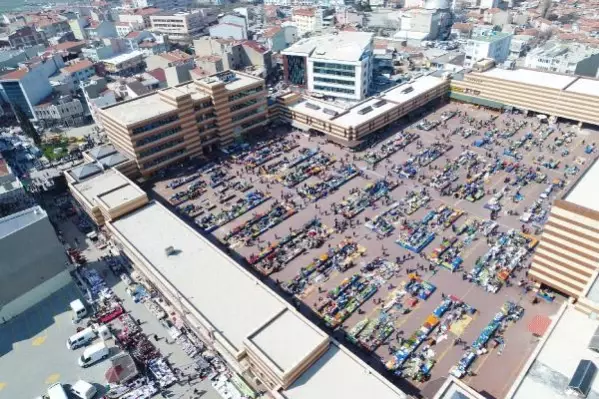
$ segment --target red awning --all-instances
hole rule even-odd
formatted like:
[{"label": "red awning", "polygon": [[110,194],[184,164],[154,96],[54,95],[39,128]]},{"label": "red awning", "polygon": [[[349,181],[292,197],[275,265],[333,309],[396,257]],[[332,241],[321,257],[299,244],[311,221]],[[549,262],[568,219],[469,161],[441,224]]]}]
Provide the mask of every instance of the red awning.
[{"label": "red awning", "polygon": [[531,321],[528,325],[528,330],[534,335],[540,337],[544,335],[551,323],[551,319],[547,316],[540,315],[536,315]]}]

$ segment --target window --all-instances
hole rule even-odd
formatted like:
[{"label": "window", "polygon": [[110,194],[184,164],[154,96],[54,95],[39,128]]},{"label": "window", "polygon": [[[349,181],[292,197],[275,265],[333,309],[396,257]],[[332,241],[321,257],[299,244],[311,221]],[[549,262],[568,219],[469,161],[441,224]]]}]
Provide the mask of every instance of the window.
[{"label": "window", "polygon": [[330,78],[318,77],[314,77],[314,81],[327,83],[343,85],[350,86],[354,86],[355,82],[353,81],[334,79]]},{"label": "window", "polygon": [[149,143],[154,142],[166,137],[170,136],[179,132],[182,130],[180,126],[170,129],[168,129],[160,133],[153,135],[148,136],[136,141],[136,146],[142,146]]},{"label": "window", "polygon": [[350,94],[354,95],[354,90],[334,87],[316,85],[314,86],[315,90],[319,90],[324,91],[338,93]]},{"label": "window", "polygon": [[146,150],[140,151],[139,155],[140,159],[162,151],[166,149],[171,148],[175,146],[184,142],[184,138],[181,137],[161,144]]},{"label": "window", "polygon": [[244,112],[243,112],[237,115],[232,116],[232,121],[235,122],[244,119],[248,117],[256,114],[258,110],[252,110]]},{"label": "window", "polygon": [[134,135],[149,131],[151,130],[159,127],[173,122],[179,119],[179,115],[172,115],[163,119],[154,121],[146,125],[135,128],[132,131]]},{"label": "window", "polygon": [[198,115],[196,118],[196,121],[199,122],[206,121],[204,120],[210,119],[216,117],[215,113],[214,112],[210,112],[202,115]]},{"label": "window", "polygon": [[233,105],[230,109],[231,112],[234,112],[244,108],[248,107],[257,103],[259,99],[255,98],[245,102]]},{"label": "window", "polygon": [[246,129],[258,124],[262,122],[264,122],[264,118],[260,117],[255,119],[241,124],[242,129]]},{"label": "window", "polygon": [[258,87],[246,90],[243,91],[231,96],[229,96],[229,102],[230,102],[258,93],[263,91],[263,90],[262,86],[258,86]]},{"label": "window", "polygon": [[144,163],[142,165],[143,168],[149,168],[179,156],[185,154],[186,150],[187,149],[183,148],[167,154],[163,155],[152,160]]}]

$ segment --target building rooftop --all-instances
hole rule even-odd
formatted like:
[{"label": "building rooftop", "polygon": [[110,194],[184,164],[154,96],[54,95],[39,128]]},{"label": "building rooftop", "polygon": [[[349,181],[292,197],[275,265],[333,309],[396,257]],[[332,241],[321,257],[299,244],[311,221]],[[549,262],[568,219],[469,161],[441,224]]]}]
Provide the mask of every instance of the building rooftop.
[{"label": "building rooftop", "polygon": [[380,97],[371,98],[353,107],[346,113],[333,120],[335,123],[344,127],[348,127],[352,126],[356,127],[398,106],[397,104]]},{"label": "building rooftop", "polygon": [[312,38],[302,39],[283,51],[283,54],[298,55],[308,56],[314,59],[328,59],[340,61],[359,61],[364,52],[372,42],[373,34],[365,32],[342,32],[335,35],[316,36]]},{"label": "building rooftop", "polygon": [[370,398],[375,399],[403,399],[408,397],[371,369],[367,367],[345,348],[332,343],[328,350],[286,390],[281,395],[286,399],[305,399],[328,398],[357,399]]},{"label": "building rooftop", "polygon": [[565,88],[575,80],[576,76],[568,76],[526,69],[517,69],[513,70],[497,68],[493,68],[491,69],[480,73],[481,75],[515,82],[539,86],[548,88],[561,90]]},{"label": "building rooftop", "polygon": [[136,185],[119,172],[113,169],[109,169],[101,173],[97,174],[79,182],[73,183],[73,189],[75,190],[92,205],[98,205],[98,202],[103,202],[109,209],[114,208],[141,197],[145,197],[145,193]]},{"label": "building rooftop", "polygon": [[443,79],[428,75],[426,75],[416,79],[412,82],[403,84],[397,87],[391,89],[383,94],[384,99],[400,104],[404,103],[437,86],[443,84]]},{"label": "building rooftop", "polygon": [[[113,222],[113,227],[167,280],[171,283],[186,300],[213,325],[216,331],[235,349],[241,350],[243,340],[266,323],[286,307],[285,302],[249,274],[232,260],[161,205],[154,202],[145,207]],[[178,253],[169,256],[164,249],[172,245]]]},{"label": "building rooftop", "polygon": [[[566,389],[580,361],[591,359],[596,363],[597,353],[587,347],[599,326],[599,321],[595,320],[587,315],[566,304],[566,308],[562,309],[563,313],[556,323],[555,320],[561,313],[553,317],[554,327],[550,326],[538,349],[538,353],[530,360],[522,379],[516,382],[507,397],[511,399],[527,399],[531,398],[560,399],[567,398]],[[588,398],[596,398],[599,394],[599,378],[595,378]]]},{"label": "building rooftop", "polygon": [[[287,372],[295,367],[319,346],[328,340],[328,336],[320,330],[305,321],[286,309],[267,324],[249,337],[249,340],[264,354],[268,357],[281,372]],[[288,344],[293,341],[293,345]]]},{"label": "building rooftop", "polygon": [[579,78],[573,83],[567,87],[566,91],[574,93],[588,95],[592,96],[599,97],[599,80],[593,79]]},{"label": "building rooftop", "polygon": [[88,60],[82,60],[66,67],[62,68],[62,72],[71,74],[88,68],[93,67],[94,63],[92,61]]},{"label": "building rooftop", "polygon": [[167,103],[161,99],[158,93],[152,93],[150,95],[139,97],[129,101],[118,103],[100,110],[100,112],[126,126],[131,125],[158,116],[176,111],[176,107]]},{"label": "building rooftop", "polygon": [[25,68],[21,68],[21,69],[14,70],[5,74],[1,75],[0,76],[0,80],[19,80],[26,76],[29,71],[29,70]]},{"label": "building rooftop", "polygon": [[334,118],[338,115],[346,111],[346,109],[332,104],[331,103],[311,98],[305,98],[304,100],[296,103],[289,106],[289,109],[323,120],[330,120]]},{"label": "building rooftop", "polygon": [[242,88],[259,82],[263,82],[263,79],[246,74],[241,73],[234,71],[226,71],[224,72],[218,73],[207,77],[200,80],[201,82],[210,86],[225,83],[225,88],[230,91],[238,90]]},{"label": "building rooftop", "polygon": [[480,34],[472,37],[470,40],[482,42],[494,42],[505,38],[513,35],[510,33],[493,31],[489,31],[487,32],[483,32]]},{"label": "building rooftop", "polygon": [[39,206],[34,206],[34,207],[23,210],[4,217],[0,219],[0,239],[1,239],[38,221],[48,216],[47,213]]},{"label": "building rooftop", "polygon": [[564,197],[564,200],[577,205],[599,212],[599,202],[595,196],[597,192],[597,185],[599,181],[599,160],[596,159],[593,164],[586,171],[583,175]]},{"label": "building rooftop", "polygon": [[131,60],[137,57],[141,57],[143,54],[143,52],[137,50],[122,54],[109,58],[103,60],[104,63],[107,63],[115,65],[118,64]]}]

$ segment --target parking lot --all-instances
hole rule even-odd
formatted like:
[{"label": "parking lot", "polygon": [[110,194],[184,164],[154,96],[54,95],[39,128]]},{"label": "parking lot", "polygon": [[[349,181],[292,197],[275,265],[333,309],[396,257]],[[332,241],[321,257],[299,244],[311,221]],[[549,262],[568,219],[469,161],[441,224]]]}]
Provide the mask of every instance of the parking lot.
[{"label": "parking lot", "polygon": [[104,382],[105,363],[100,362],[88,368],[80,368],[76,361],[85,348],[70,351],[66,346],[67,339],[77,331],[71,320],[69,302],[81,297],[77,288],[73,282],[57,292],[47,299],[31,308],[19,316],[0,326],[0,399],[32,398],[45,394],[48,386],[56,382],[72,384],[81,379],[95,384],[99,392],[104,392],[104,387],[97,382]]},{"label": "parking lot", "polygon": [[[476,311],[452,321],[443,312],[437,319],[448,331],[436,331],[416,350],[431,371],[425,378],[404,365],[398,372],[427,397],[433,395],[445,376],[470,350],[470,346],[508,301],[523,308],[523,320],[504,322],[497,340],[470,365],[465,380],[475,388],[482,387],[492,396],[502,397],[538,341],[526,329],[533,316],[555,314],[561,300],[559,296],[552,302],[530,303],[535,296],[526,280],[526,271],[551,203],[578,179],[596,155],[584,151],[593,138],[567,124],[559,124],[550,131],[534,117],[496,113],[461,104],[446,104],[421,120],[393,125],[386,137],[394,137],[397,148],[382,155],[382,146],[391,147],[388,141],[359,152],[350,152],[321,138],[286,132],[254,147],[252,151],[230,156],[220,165],[182,170],[156,183],[153,191],[176,211],[246,259],[248,264],[299,300],[332,330],[343,331],[350,345],[388,376],[395,353],[450,296]],[[418,287],[433,287],[431,294],[406,302],[396,299],[402,287],[416,283]],[[485,257],[498,249],[504,258],[485,263]],[[415,231],[431,240],[415,241]],[[383,338],[374,345],[368,346],[377,333]],[[518,265],[506,266],[516,256]],[[411,366],[424,367],[420,359]],[[417,136],[409,140],[407,133]]]}]

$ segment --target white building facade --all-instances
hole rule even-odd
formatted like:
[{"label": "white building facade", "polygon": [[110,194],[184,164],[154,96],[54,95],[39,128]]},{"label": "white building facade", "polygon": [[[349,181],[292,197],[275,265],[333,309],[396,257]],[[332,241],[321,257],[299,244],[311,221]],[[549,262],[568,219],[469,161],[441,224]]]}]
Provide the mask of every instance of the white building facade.
[{"label": "white building facade", "polygon": [[465,53],[464,67],[471,68],[477,62],[483,59],[493,59],[498,64],[502,63],[507,60],[510,53],[510,49],[511,39],[513,35],[508,33],[498,32],[491,31],[471,38],[466,42]]},{"label": "white building facade", "polygon": [[373,59],[373,34],[364,32],[342,32],[337,35],[331,35],[301,40],[281,53],[284,55],[285,77],[289,83],[296,84],[301,80],[303,84],[298,84],[305,87],[311,92],[331,97],[354,101],[358,101],[367,97],[372,77]]}]

